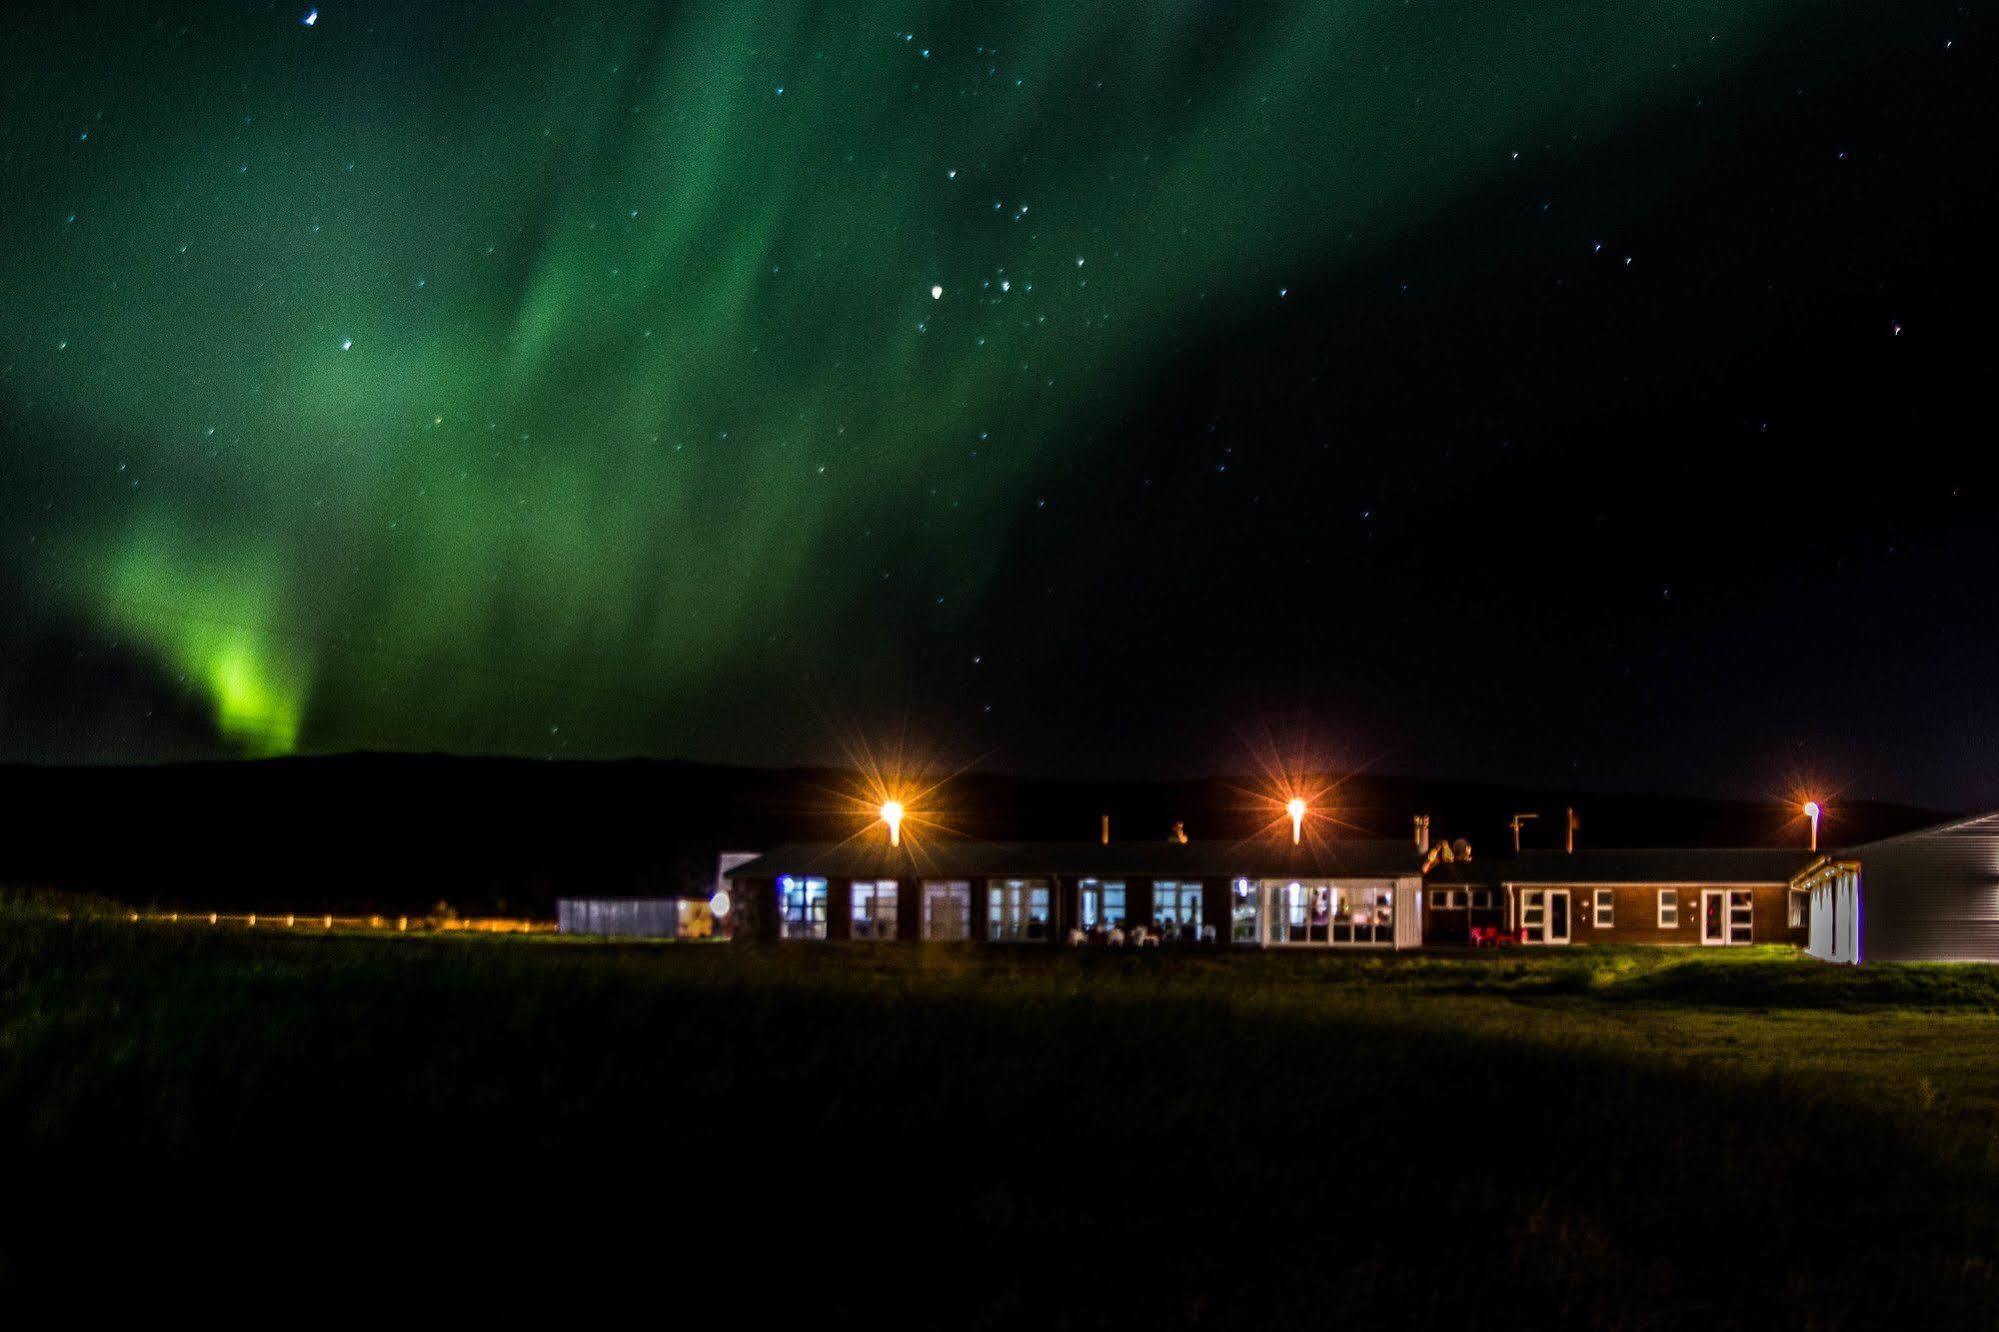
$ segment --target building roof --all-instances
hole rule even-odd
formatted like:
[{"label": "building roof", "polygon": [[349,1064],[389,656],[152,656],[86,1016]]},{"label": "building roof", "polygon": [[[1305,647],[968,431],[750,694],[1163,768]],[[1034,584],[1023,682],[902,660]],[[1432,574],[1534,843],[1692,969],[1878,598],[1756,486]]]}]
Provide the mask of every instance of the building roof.
[{"label": "building roof", "polygon": [[1841,847],[1825,854],[1832,859],[1846,859],[1859,856],[1872,849],[1893,843],[1899,843],[1929,837],[1957,833],[1990,821],[1999,820],[1999,810],[1980,814],[1963,816],[1891,836]]},{"label": "building roof", "polygon": [[1804,849],[1727,848],[1655,848],[1651,849],[1590,849],[1573,852],[1533,850],[1494,860],[1433,866],[1430,883],[1610,885],[1614,884],[1785,883],[1819,857]]},{"label": "building roof", "polygon": [[1393,877],[1419,874],[1422,858],[1410,840],[1311,841],[1294,847],[1287,837],[1244,841],[1136,842],[994,842],[908,838],[902,848],[893,848],[878,834],[841,843],[797,843],[783,845],[726,873],[732,879],[803,875],[846,878],[1132,877],[1141,878]]}]

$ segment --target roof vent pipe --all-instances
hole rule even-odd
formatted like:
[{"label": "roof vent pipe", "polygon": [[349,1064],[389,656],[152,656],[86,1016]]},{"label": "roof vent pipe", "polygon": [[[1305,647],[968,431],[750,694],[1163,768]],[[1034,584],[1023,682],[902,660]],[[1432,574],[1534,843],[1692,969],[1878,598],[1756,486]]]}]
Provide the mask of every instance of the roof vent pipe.
[{"label": "roof vent pipe", "polygon": [[1414,819],[1414,841],[1417,851],[1421,854],[1427,854],[1430,848],[1430,831],[1431,817],[1427,815],[1417,815]]},{"label": "roof vent pipe", "polygon": [[1103,813],[1100,817],[1100,842],[1104,845],[1109,845],[1111,837],[1110,829],[1111,821],[1109,813]]}]

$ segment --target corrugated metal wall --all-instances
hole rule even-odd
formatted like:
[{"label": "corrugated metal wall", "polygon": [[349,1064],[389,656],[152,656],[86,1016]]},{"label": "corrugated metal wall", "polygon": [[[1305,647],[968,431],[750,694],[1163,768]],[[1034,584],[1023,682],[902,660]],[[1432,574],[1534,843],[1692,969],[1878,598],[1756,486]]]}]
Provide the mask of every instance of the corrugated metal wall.
[{"label": "corrugated metal wall", "polygon": [[562,933],[629,937],[668,938],[677,937],[678,899],[562,899],[558,901],[558,931]]},{"label": "corrugated metal wall", "polygon": [[1927,831],[1861,848],[1861,887],[1859,903],[1860,961],[1947,960],[1999,961],[1999,813],[1961,824]]}]

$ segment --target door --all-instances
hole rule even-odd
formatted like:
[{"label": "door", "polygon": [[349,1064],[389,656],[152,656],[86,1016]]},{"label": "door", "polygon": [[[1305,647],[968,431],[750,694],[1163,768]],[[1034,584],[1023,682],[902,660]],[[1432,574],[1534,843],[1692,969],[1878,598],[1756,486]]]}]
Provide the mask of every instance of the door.
[{"label": "door", "polygon": [[1702,914],[1701,941],[1703,945],[1726,945],[1729,941],[1729,924],[1728,893],[1723,890],[1707,889],[1702,892]]},{"label": "door", "polygon": [[1568,944],[1571,936],[1569,894],[1567,890],[1526,889],[1521,892],[1521,928],[1523,942],[1529,944]]}]

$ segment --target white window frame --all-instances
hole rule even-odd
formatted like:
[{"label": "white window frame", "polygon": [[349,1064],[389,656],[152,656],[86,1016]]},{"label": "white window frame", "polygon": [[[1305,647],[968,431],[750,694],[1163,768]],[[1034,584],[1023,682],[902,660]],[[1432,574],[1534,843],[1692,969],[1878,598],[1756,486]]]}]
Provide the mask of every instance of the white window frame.
[{"label": "white window frame", "polygon": [[1592,928],[1597,929],[1610,929],[1615,927],[1615,903],[1616,895],[1614,889],[1599,887],[1592,890]]},{"label": "white window frame", "polygon": [[1677,929],[1679,925],[1678,892],[1677,888],[1662,888],[1657,891],[1657,927],[1663,929]]},{"label": "white window frame", "polygon": [[891,940],[897,937],[899,930],[899,882],[895,880],[856,880],[851,883],[850,921],[852,938],[872,941]]}]

